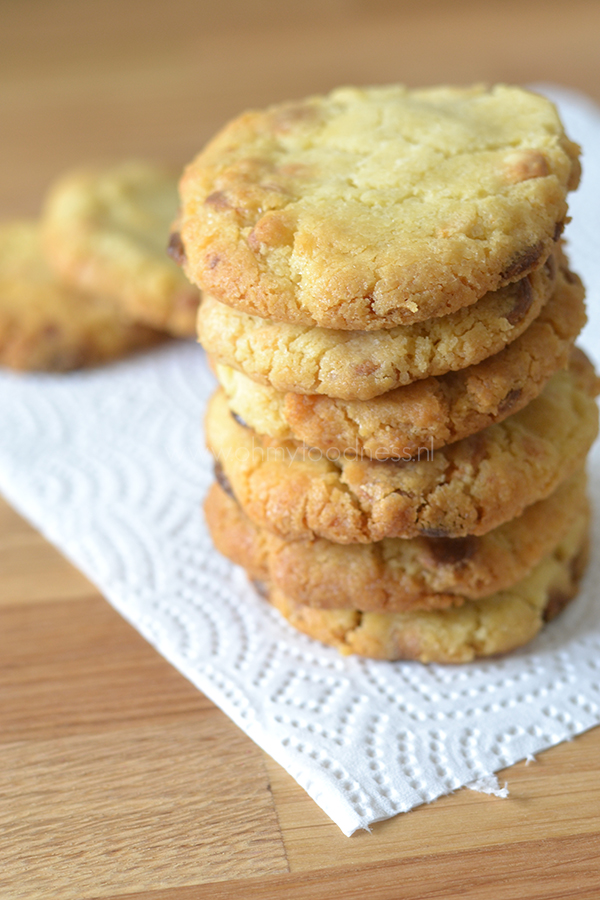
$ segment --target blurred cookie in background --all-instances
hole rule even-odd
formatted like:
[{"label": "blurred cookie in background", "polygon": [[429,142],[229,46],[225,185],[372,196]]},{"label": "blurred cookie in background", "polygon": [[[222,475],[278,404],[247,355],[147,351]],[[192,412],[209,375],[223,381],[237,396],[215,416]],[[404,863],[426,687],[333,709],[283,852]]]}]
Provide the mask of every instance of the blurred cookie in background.
[{"label": "blurred cookie in background", "polygon": [[106,167],[88,167],[65,174],[49,189],[42,216],[42,234],[44,251],[50,264],[65,282],[73,287],[111,298],[131,320],[179,337],[195,336],[196,315],[200,296],[198,289],[190,284],[182,270],[168,255],[169,232],[178,211],[177,173],[151,162],[130,160]]},{"label": "blurred cookie in background", "polygon": [[51,269],[42,254],[39,225],[31,221],[16,221],[0,227],[0,364],[19,370],[65,371],[107,362],[131,352],[153,346],[166,337],[157,331],[135,322],[125,316],[120,306],[107,296],[85,292],[64,284]]}]

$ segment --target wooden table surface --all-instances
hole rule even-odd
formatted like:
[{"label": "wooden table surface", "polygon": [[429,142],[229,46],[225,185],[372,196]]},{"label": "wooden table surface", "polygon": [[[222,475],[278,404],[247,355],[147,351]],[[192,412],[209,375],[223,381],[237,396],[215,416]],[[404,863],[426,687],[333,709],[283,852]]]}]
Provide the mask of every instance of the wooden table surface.
[{"label": "wooden table surface", "polygon": [[[463,790],[347,839],[290,777],[154,651],[43,538],[0,499],[0,897],[163,900],[262,898],[522,898],[600,898],[600,728],[501,773],[510,786],[510,799],[502,800]],[[35,213],[48,182],[68,166],[95,159],[143,156],[183,164],[224,121],[244,108],[324,90],[341,83],[510,81],[552,81],[583,90],[600,101],[600,5],[597,0],[474,2],[310,0],[295,4],[272,0],[203,2],[143,0],[4,0],[0,9],[0,217]]]}]

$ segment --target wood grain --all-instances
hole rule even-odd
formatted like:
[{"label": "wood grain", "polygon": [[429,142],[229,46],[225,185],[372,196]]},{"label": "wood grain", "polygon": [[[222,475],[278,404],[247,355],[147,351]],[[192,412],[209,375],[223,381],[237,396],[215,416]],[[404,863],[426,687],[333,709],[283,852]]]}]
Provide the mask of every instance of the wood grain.
[{"label": "wood grain", "polygon": [[[288,869],[263,754],[228,719],[188,683],[98,596],[81,597],[77,603],[69,601],[6,605],[0,609],[0,681],[1,711],[0,776],[0,826],[1,842],[0,895],[3,899],[57,896],[78,900],[103,891],[109,893],[143,887],[177,885],[284,872]],[[71,568],[54,550],[57,567]]]},{"label": "wood grain", "polygon": [[0,887],[2,898],[48,897],[55,893],[66,900],[143,888],[237,879],[287,872],[287,864],[259,752],[248,747],[232,727],[228,734],[219,715],[211,712],[192,722],[149,725],[92,735],[9,744],[0,748],[0,788],[3,798],[0,821],[4,842]]},{"label": "wood grain", "polygon": [[578,900],[598,900],[600,885],[597,870],[598,843],[595,838],[575,839],[567,838],[523,843],[515,846],[462,853],[445,852],[398,861],[391,859],[385,863],[348,866],[342,863],[323,872],[248,880],[180,889],[177,893],[154,891],[121,896],[120,900],[187,900],[226,900],[234,896],[243,896],[245,900],[270,900],[275,897],[289,897],[299,900],[360,900],[367,897],[371,900],[509,900],[564,900],[577,896]]},{"label": "wood grain", "polygon": [[[0,896],[4,900],[125,900],[229,900],[234,898],[415,898],[531,900],[600,897],[600,728],[500,773],[511,791],[506,801],[463,790],[346,838],[296,783],[160,656],[106,603],[93,586],[6,504],[0,501]],[[176,0],[168,4],[154,0],[23,0],[2,5],[0,35],[0,217],[37,213],[48,181],[73,164],[132,155],[170,160],[181,166],[226,119],[245,108],[327,89],[341,83],[510,81],[552,81],[583,90],[600,101],[600,4],[595,0],[510,0],[479,3],[472,0],[306,0],[302,3]]]}]

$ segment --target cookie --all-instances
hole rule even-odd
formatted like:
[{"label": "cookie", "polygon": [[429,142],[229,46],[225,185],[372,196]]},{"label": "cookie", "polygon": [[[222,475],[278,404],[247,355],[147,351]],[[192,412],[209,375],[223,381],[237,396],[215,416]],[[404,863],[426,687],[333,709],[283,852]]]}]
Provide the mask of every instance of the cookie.
[{"label": "cookie", "polygon": [[0,364],[19,370],[64,371],[109,361],[132,351],[152,346],[164,339],[164,335],[127,319],[111,299],[85,293],[62,284],[48,266],[42,254],[38,224],[22,220],[0,227]]},{"label": "cookie", "polygon": [[337,89],[331,94],[245,113],[225,127],[187,168],[180,183],[182,206],[179,240],[185,269],[192,281],[219,300],[251,315],[332,329],[376,330],[450,314],[534,270],[547,258],[567,213],[566,195],[579,181],[578,147],[566,138],[556,110],[549,100],[515,86],[438,87],[412,91],[402,86]]},{"label": "cookie", "polygon": [[566,270],[559,273],[554,294],[527,330],[501,351],[477,364],[455,372],[414,382],[367,401],[345,401],[325,396],[278,392],[268,385],[259,384],[235,369],[217,364],[214,371],[227,396],[231,410],[257,432],[281,439],[298,441],[326,452],[331,450],[350,455],[365,455],[378,459],[418,454],[419,447],[439,447],[459,440],[505,418],[525,406],[538,395],[554,371],[567,365],[572,344],[586,320],[583,288],[579,279]]},{"label": "cookie", "polygon": [[167,254],[170,226],[177,212],[177,179],[173,173],[151,163],[130,161],[107,168],[90,168],[67,174],[50,189],[43,215],[44,244],[50,262],[65,281],[79,288],[111,297],[120,303],[125,313],[132,319],[177,336],[189,336],[195,334],[195,319],[199,301],[198,289],[189,284],[180,268]]},{"label": "cookie", "polygon": [[498,352],[525,331],[551,296],[556,277],[554,261],[552,256],[547,264],[519,282],[488,295],[475,304],[446,317],[374,332],[350,332],[276,322],[244,314],[206,295],[198,315],[198,336],[205,349],[214,359],[282,392],[321,394],[345,400],[367,400],[417,380],[473,365]]},{"label": "cookie", "polygon": [[539,396],[522,410],[476,434],[438,450],[426,450],[415,459],[379,461],[366,458],[330,458],[318,450],[264,437],[233,420],[223,390],[217,391],[209,404],[206,421],[207,444],[223,470],[241,507],[254,522],[288,539],[323,537],[338,543],[371,543],[387,537],[458,537],[483,534],[520,514],[529,505],[549,495],[569,475],[580,468],[598,430],[598,412],[594,398],[599,386],[592,366],[581,351],[574,351],[569,370],[556,372]]},{"label": "cookie", "polygon": [[370,544],[336,544],[323,539],[287,541],[253,524],[234,499],[218,483],[212,486],[205,502],[205,514],[214,545],[223,555],[244,568],[252,579],[267,582],[281,590],[290,601],[317,608],[385,612],[448,608],[510,587],[528,574],[558,543],[587,508],[585,473],[581,470],[561,485],[547,498],[526,508],[520,516],[479,537],[390,539]]},{"label": "cookie", "polygon": [[589,553],[588,523],[586,514],[581,514],[563,541],[524,578],[512,587],[483,599],[468,602],[459,608],[395,613],[360,612],[353,610],[321,610],[295,603],[278,588],[267,588],[267,598],[295,628],[326,644],[333,645],[344,655],[355,654],[376,659],[395,660],[418,660],[424,663],[465,663],[477,658],[508,652],[527,643],[574,598],[586,565]]}]

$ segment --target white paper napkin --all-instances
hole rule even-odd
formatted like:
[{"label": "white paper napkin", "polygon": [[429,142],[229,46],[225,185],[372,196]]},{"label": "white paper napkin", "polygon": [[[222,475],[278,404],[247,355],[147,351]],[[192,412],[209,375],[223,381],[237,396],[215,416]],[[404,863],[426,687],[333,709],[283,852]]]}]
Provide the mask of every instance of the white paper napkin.
[{"label": "white paper napkin", "polygon": [[[200,348],[192,343],[163,348],[145,356],[91,372],[59,376],[0,375],[0,491],[97,585],[111,603],[165,656],[291,774],[347,835],[467,784],[501,794],[491,773],[600,723],[600,555],[596,552],[581,596],[529,646],[500,660],[458,666],[385,663],[343,657],[292,630],[249,586],[242,573],[214,552],[203,521],[200,504],[212,477],[212,463],[204,447],[201,425],[205,403],[214,385]],[[556,89],[551,93],[560,103],[569,134],[583,144],[585,171],[582,187],[571,203],[573,222],[568,231],[572,264],[587,282],[591,319],[582,342],[596,358],[600,325],[600,113],[588,100]],[[597,510],[600,506],[600,453],[591,457],[591,491]],[[600,531],[596,529],[593,546],[600,549]]]}]

